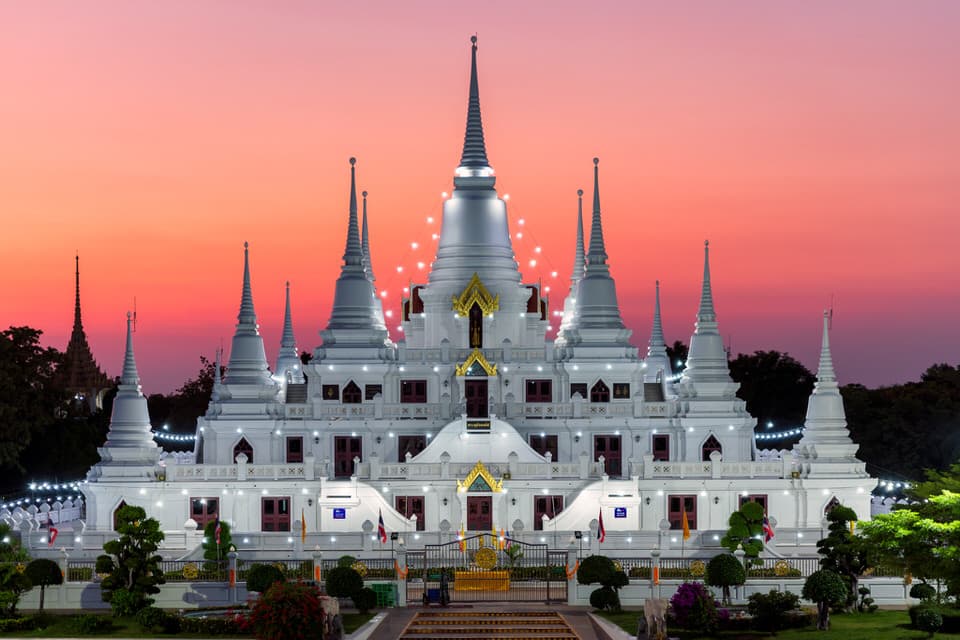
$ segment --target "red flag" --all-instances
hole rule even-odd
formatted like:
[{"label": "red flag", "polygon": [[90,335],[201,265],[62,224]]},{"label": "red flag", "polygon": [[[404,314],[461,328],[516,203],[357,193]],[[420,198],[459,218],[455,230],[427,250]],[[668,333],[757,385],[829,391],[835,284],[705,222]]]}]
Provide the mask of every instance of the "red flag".
[{"label": "red flag", "polygon": [[218,515],[216,519],[216,524],[214,532],[214,536],[216,544],[219,547],[221,543],[221,525]]},{"label": "red flag", "polygon": [[378,528],[378,537],[382,545],[387,541],[387,536],[384,521],[382,515],[382,510],[378,510],[379,515]]},{"label": "red flag", "polygon": [[48,546],[52,548],[59,533],[57,528],[51,526],[49,529],[49,533]]},{"label": "red flag", "polygon": [[765,542],[769,542],[774,536],[774,530],[771,524],[766,516],[764,516],[763,521],[763,530],[765,538]]},{"label": "red flag", "polygon": [[598,542],[602,544],[605,540],[605,530],[603,522],[602,513],[602,509],[601,507],[599,516],[598,535]]}]

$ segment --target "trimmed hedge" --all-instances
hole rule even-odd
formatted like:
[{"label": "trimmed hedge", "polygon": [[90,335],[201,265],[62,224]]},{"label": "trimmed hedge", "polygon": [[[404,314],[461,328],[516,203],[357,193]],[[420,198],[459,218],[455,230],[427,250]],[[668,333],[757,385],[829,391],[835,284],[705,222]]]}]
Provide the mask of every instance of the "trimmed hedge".
[{"label": "trimmed hedge", "polygon": [[942,605],[940,606],[930,603],[919,604],[908,608],[908,614],[910,618],[911,624],[914,628],[918,628],[918,616],[921,611],[933,609],[942,617],[942,626],[939,630],[944,633],[960,633],[960,608]]},{"label": "trimmed hedge", "polygon": [[36,617],[31,616],[29,617],[0,619],[0,633],[4,633],[26,631],[30,631],[41,627]]}]

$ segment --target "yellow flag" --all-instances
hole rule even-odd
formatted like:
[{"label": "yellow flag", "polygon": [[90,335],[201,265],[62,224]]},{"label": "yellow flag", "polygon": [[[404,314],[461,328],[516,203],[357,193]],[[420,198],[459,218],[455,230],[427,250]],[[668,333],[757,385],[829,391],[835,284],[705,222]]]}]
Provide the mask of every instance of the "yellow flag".
[{"label": "yellow flag", "polygon": [[689,524],[687,516],[685,509],[682,512],[682,528],[683,532],[682,534],[683,540],[688,540],[690,537],[690,531]]},{"label": "yellow flag", "polygon": [[850,533],[851,535],[855,535],[855,531],[856,521],[850,521]]},{"label": "yellow flag", "polygon": [[462,524],[459,536],[459,547],[461,552],[466,552],[466,542],[465,537],[466,537],[464,524]]}]

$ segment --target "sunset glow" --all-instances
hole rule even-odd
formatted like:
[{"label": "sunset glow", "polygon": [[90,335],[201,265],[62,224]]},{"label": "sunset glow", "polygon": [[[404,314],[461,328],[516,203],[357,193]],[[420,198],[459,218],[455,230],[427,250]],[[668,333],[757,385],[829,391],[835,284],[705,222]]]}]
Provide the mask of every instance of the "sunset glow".
[{"label": "sunset glow", "polygon": [[373,266],[394,340],[400,300],[409,282],[425,282],[463,140],[469,66],[468,36],[478,32],[480,86],[487,150],[508,207],[516,257],[525,278],[550,288],[551,310],[561,310],[573,261],[577,190],[583,187],[588,210],[594,156],[599,156],[605,239],[624,319],[645,353],[653,310],[654,281],[660,279],[666,340],[689,340],[699,298],[703,241],[710,240],[713,289],[721,331],[735,353],[764,349],[784,350],[815,369],[822,310],[834,305],[833,355],[841,381],[877,385],[915,379],[933,362],[960,362],[956,320],[960,313],[960,86],[958,79],[960,4],[949,2],[858,2],[805,5],[767,2],[651,4],[616,2],[485,3],[482,11],[461,3],[169,2],[7,3],[0,5],[0,324],[42,328],[45,342],[63,350],[73,322],[73,256],[79,251],[84,324],[95,357],[112,377],[121,371],[126,313],[137,302],[137,361],[146,393],[170,391],[199,370],[199,358],[230,342],[240,301],[244,241],[249,241],[254,301],[271,362],[279,346],[286,281],[290,280],[298,348],[312,352],[327,321],[346,234],[350,156],[357,156],[358,187],[368,191]]}]

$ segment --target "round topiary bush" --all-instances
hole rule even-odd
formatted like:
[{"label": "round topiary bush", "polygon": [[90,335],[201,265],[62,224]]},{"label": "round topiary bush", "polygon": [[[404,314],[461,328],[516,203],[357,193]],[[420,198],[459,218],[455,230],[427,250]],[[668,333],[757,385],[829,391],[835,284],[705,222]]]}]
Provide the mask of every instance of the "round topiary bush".
[{"label": "round topiary bush", "polygon": [[728,553],[724,553],[713,557],[706,565],[705,581],[708,585],[722,588],[724,604],[730,604],[730,587],[744,584],[746,577],[746,572],[742,563],[734,556]]},{"label": "round topiary bush", "polygon": [[917,613],[915,625],[919,630],[928,632],[928,637],[932,637],[943,625],[943,619],[939,612],[932,608],[925,608]]},{"label": "round topiary bush", "polygon": [[327,594],[334,597],[346,597],[351,598],[361,590],[363,589],[363,580],[359,573],[353,569],[348,567],[337,567],[328,571],[325,584]]},{"label": "round topiary bush", "polygon": [[845,602],[848,592],[848,587],[840,575],[830,570],[818,570],[809,576],[803,586],[802,594],[803,598],[817,603],[818,611],[817,630],[829,630],[829,611],[831,606]]},{"label": "round topiary bush", "polygon": [[620,609],[620,601],[617,593],[612,587],[601,587],[591,592],[589,600],[591,605],[598,610],[603,610],[616,611]]},{"label": "round topiary bush", "polygon": [[616,571],[616,567],[611,559],[605,556],[597,555],[590,555],[581,562],[577,572],[577,578],[579,583],[584,584],[594,584],[598,583],[604,585],[612,580],[613,576]]},{"label": "round topiary bush", "polygon": [[932,585],[925,583],[917,583],[912,585],[909,592],[909,596],[916,599],[925,600],[932,600],[936,595],[936,590]]},{"label": "round topiary bush", "polygon": [[341,567],[350,568],[357,562],[357,558],[353,556],[348,555],[344,555],[338,559],[337,563],[337,567]]},{"label": "round topiary bush", "polygon": [[247,572],[246,581],[247,590],[264,594],[275,582],[282,582],[284,579],[280,570],[273,565],[256,563],[252,565]]},{"label": "round topiary bush", "polygon": [[377,594],[372,588],[364,587],[359,590],[352,598],[354,605],[360,613],[366,613],[372,609],[376,608],[377,602]]},{"label": "round topiary bush", "polygon": [[25,573],[33,585],[41,587],[39,606],[39,611],[43,611],[44,603],[45,587],[51,585],[58,585],[63,583],[63,574],[58,564],[54,560],[40,558],[33,560],[25,566]]},{"label": "round topiary bush", "polygon": [[249,617],[250,626],[258,640],[300,640],[304,638],[315,638],[323,625],[323,614],[319,592],[316,587],[300,583],[276,582],[255,603]]}]

